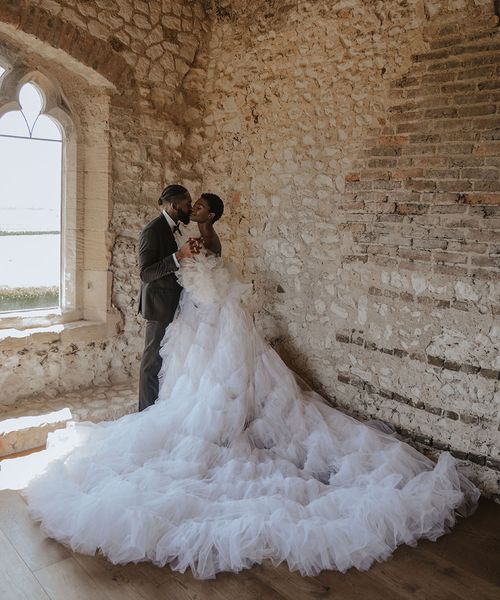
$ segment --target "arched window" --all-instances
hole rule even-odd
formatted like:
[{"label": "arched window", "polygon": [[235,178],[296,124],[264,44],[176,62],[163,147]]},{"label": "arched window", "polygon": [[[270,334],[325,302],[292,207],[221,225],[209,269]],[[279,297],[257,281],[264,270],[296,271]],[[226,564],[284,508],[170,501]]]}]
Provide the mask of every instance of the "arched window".
[{"label": "arched window", "polygon": [[87,339],[103,339],[121,323],[121,314],[111,306],[112,274],[110,270],[111,168],[109,132],[109,97],[116,90],[112,84],[91,70],[76,74],[70,67],[54,64],[57,77],[52,73],[50,60],[41,56],[40,63],[0,46],[0,349],[17,347],[26,341],[65,339],[65,343]]},{"label": "arched window", "polygon": [[41,89],[32,82],[26,82],[20,88],[17,99],[20,110],[12,110],[4,113],[0,121],[0,312],[22,311],[44,308],[59,308],[61,301],[61,208],[63,142],[63,129],[53,117],[44,114],[45,98]]}]

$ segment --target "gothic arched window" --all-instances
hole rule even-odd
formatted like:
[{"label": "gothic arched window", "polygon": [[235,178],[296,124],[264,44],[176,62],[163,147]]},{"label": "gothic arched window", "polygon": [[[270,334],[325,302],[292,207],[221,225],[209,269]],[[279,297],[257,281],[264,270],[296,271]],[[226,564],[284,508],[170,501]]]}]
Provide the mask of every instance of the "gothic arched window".
[{"label": "gothic arched window", "polygon": [[109,130],[109,98],[116,88],[103,78],[96,81],[96,73],[90,70],[74,73],[72,64],[60,65],[42,57],[39,63],[0,45],[0,348],[17,347],[26,339],[77,341],[83,336],[102,340],[119,325],[122,315],[111,306],[112,275],[110,269],[111,168]]},{"label": "gothic arched window", "polygon": [[18,94],[18,109],[5,112],[0,119],[0,312],[7,312],[45,308],[59,308],[61,301],[61,196],[63,177],[62,167],[63,153],[63,129],[53,117],[44,114],[45,98],[43,91],[34,82],[25,82],[20,88]]}]

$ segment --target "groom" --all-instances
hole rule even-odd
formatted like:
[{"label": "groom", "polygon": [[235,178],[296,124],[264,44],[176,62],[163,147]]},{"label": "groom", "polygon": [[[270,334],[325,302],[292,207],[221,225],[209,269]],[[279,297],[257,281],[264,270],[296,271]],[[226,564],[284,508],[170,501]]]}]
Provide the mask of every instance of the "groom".
[{"label": "groom", "polygon": [[179,231],[179,221],[188,225],[192,208],[192,199],[187,189],[180,185],[169,185],[163,191],[158,201],[163,212],[142,230],[139,241],[139,261],[141,285],[138,311],[146,320],[145,345],[140,368],[139,395],[139,412],[150,406],[157,400],[159,388],[158,375],[161,365],[160,344],[168,324],[172,322],[178,304],[181,288],[175,276],[180,261],[199,252],[198,242],[192,238],[179,249],[174,235]]}]

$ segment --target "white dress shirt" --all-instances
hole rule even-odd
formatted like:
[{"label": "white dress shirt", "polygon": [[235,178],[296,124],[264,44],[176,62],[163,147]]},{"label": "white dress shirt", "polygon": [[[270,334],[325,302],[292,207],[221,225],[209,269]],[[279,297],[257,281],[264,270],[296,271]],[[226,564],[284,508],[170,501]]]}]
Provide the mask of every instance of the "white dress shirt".
[{"label": "white dress shirt", "polygon": [[[169,224],[171,230],[173,230],[176,225],[175,221],[170,217],[165,209],[163,209],[162,212],[166,219],[168,224]],[[181,268],[175,252],[172,256],[177,267],[177,268]],[[174,232],[174,236],[175,238],[175,234]]]}]

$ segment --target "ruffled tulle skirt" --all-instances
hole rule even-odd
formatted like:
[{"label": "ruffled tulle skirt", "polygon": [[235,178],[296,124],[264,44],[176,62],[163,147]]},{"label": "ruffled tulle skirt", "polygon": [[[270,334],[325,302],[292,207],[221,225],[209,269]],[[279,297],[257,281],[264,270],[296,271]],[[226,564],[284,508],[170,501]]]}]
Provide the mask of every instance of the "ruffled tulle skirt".
[{"label": "ruffled tulle skirt", "polygon": [[224,292],[204,299],[201,286],[187,281],[177,317],[167,330],[163,346],[160,397],[155,405],[144,411],[104,424],[76,424],[52,435],[49,444],[67,448],[65,456],[52,462],[44,473],[30,483],[25,492],[32,515],[49,535],[76,551],[89,554],[100,551],[116,564],[148,560],[181,571],[191,568],[196,577],[210,578],[220,571],[238,571],[268,558],[275,563],[286,561],[290,568],[311,576],[324,569],[369,568],[373,561],[386,559],[399,544],[414,544],[420,537],[434,540],[453,526],[457,512],[469,513],[479,497],[477,489],[458,472],[454,459],[446,452],[434,463],[395,437],[335,410],[312,392],[304,392],[282,360],[260,337],[239,301],[243,287],[227,278],[212,290]]}]

